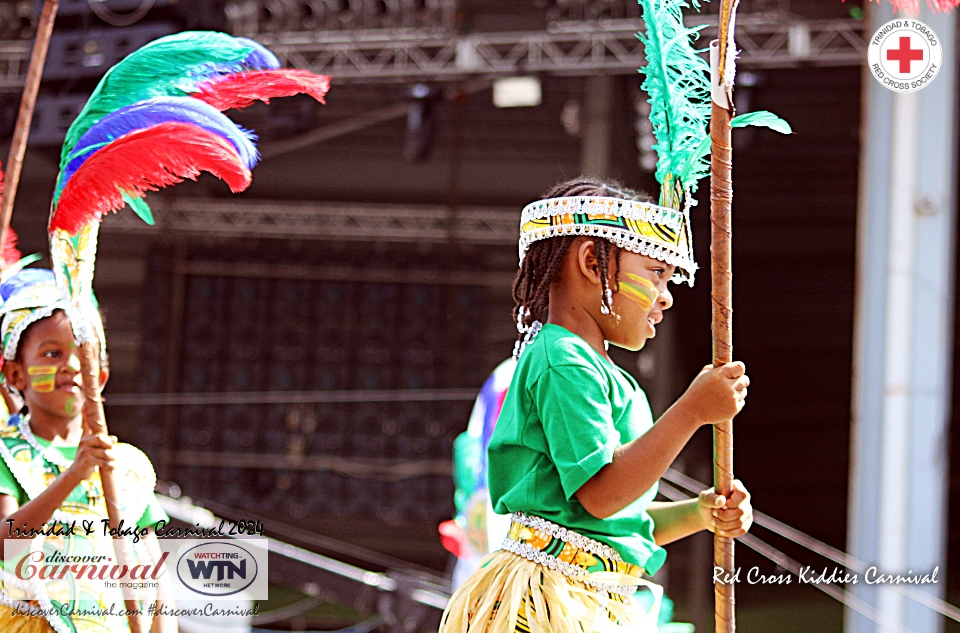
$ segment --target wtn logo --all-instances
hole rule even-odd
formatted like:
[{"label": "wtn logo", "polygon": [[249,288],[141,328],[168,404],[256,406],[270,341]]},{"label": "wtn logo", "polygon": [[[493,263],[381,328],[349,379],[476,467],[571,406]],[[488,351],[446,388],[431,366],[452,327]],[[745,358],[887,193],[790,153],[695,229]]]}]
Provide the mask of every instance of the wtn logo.
[{"label": "wtn logo", "polygon": [[[260,563],[255,555],[239,543],[215,542],[202,542],[182,552],[177,563],[176,572],[182,586],[195,594],[214,597],[235,595],[251,586],[260,575]],[[261,554],[265,566],[266,560],[266,549]],[[267,575],[262,575],[262,582],[266,581]]]},{"label": "wtn logo", "polygon": [[188,559],[186,562],[191,576],[193,580],[198,580],[202,577],[205,580],[212,580],[213,571],[216,571],[216,581],[221,581],[225,578],[232,580],[238,577],[245,580],[247,577],[247,560],[245,559],[240,561],[239,565],[230,561],[215,561],[205,560],[197,561]]}]

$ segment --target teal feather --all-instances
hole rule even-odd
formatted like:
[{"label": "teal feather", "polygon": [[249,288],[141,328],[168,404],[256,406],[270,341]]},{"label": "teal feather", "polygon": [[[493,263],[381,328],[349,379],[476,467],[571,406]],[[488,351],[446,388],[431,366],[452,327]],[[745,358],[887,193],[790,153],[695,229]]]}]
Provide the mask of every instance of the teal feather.
[{"label": "teal feather", "polygon": [[68,131],[61,154],[61,171],[65,167],[76,144],[86,131],[109,113],[142,100],[160,96],[186,96],[195,90],[198,83],[224,73],[256,68],[262,65],[273,66],[275,61],[266,56],[250,42],[217,32],[184,32],[158,39],[133,52],[107,72]]},{"label": "teal feather", "polygon": [[692,46],[691,41],[696,38],[701,27],[688,28],[684,26],[682,9],[689,8],[699,9],[700,0],[639,0],[646,31],[637,36],[643,44],[647,64],[639,70],[644,77],[641,88],[648,94],[651,107],[650,118],[657,143],[653,146],[658,155],[656,178],[661,184],[677,179],[683,173],[682,186],[694,191],[698,181],[709,173],[709,163],[703,160],[689,161],[706,136],[711,109],[710,98],[709,65]]},{"label": "teal feather", "polygon": [[[768,111],[756,111],[734,117],[731,121],[731,128],[738,128],[750,126],[767,128],[785,134],[792,134],[792,129],[788,122],[776,115]],[[711,146],[711,140],[709,136],[704,136],[696,150],[692,152],[681,170],[679,177],[682,182],[687,182],[690,174],[699,163],[705,163],[709,170],[709,162],[706,157],[710,154]]]},{"label": "teal feather", "polygon": [[155,220],[149,205],[141,198],[132,197],[123,192],[122,197],[124,201],[134,212],[138,216],[147,224],[151,226],[155,225]]},{"label": "teal feather", "polygon": [[782,134],[792,134],[792,129],[789,123],[780,117],[768,111],[757,111],[739,115],[733,118],[731,122],[731,127],[735,128],[751,126],[760,127],[764,127],[778,132]]}]

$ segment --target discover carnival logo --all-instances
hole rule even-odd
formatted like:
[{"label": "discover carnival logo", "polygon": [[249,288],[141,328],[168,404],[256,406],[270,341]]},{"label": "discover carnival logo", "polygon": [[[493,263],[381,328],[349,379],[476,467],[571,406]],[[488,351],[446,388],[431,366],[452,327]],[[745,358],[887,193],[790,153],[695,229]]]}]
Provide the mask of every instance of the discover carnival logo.
[{"label": "discover carnival logo", "polygon": [[931,28],[918,20],[904,18],[890,21],[880,27],[871,39],[868,48],[868,65],[874,78],[889,90],[905,93],[919,90],[930,84],[936,76],[942,64],[943,48],[939,39]]},{"label": "discover carnival logo", "polygon": [[85,596],[98,596],[100,606],[107,608],[114,602],[117,609],[124,609],[124,595],[133,592],[142,603],[153,603],[160,592],[172,589],[176,602],[210,602],[237,603],[269,599],[269,541],[259,536],[233,540],[164,538],[158,539],[161,551],[156,557],[143,540],[135,544],[132,537],[118,554],[115,541],[102,539],[94,541],[83,535],[62,536],[32,540],[6,539],[1,549],[5,567],[0,569],[0,594],[9,601],[39,601],[43,604],[54,602],[72,608]]},{"label": "discover carnival logo", "polygon": [[176,574],[183,585],[195,593],[209,597],[222,597],[234,595],[248,588],[256,581],[259,571],[257,559],[251,551],[237,543],[229,542],[215,541],[197,545],[185,551],[177,560]]}]

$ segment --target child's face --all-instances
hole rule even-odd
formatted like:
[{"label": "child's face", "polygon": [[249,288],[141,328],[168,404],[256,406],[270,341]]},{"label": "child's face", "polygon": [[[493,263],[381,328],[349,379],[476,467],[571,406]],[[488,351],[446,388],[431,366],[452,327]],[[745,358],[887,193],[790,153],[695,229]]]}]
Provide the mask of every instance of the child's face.
[{"label": "child's face", "polygon": [[83,400],[78,352],[71,326],[64,313],[58,311],[51,316],[40,320],[30,326],[21,340],[19,360],[13,362],[7,376],[13,386],[23,393],[25,402],[31,411],[42,411],[49,415],[62,418],[75,418],[79,413]]},{"label": "child's face", "polygon": [[640,350],[648,340],[656,335],[656,325],[663,319],[663,311],[671,307],[674,301],[667,287],[676,267],[653,258],[623,250],[621,254],[619,277],[619,290],[613,294],[613,309],[608,330],[605,334],[610,343],[629,350]]}]

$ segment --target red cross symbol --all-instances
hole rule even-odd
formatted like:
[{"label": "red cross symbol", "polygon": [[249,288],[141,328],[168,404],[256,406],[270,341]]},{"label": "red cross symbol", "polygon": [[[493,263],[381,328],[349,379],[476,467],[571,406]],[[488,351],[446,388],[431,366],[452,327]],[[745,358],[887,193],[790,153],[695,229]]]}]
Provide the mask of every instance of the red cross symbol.
[{"label": "red cross symbol", "polygon": [[910,46],[910,36],[901,36],[899,39],[899,49],[889,49],[887,52],[887,59],[891,61],[899,61],[899,73],[909,75],[912,61],[922,61],[924,57],[923,49],[912,49]]}]

